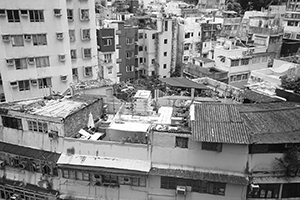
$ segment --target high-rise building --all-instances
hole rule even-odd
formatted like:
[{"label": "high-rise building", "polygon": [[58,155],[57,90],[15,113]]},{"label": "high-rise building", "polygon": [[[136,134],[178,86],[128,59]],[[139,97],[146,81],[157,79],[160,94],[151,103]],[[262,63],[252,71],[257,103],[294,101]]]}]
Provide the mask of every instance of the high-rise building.
[{"label": "high-rise building", "polygon": [[66,0],[54,0],[50,1],[44,0],[37,1],[25,0],[16,0],[14,1],[4,0],[0,2],[0,32],[1,36],[0,47],[0,72],[2,81],[0,87],[1,101],[11,101],[48,95],[54,92],[63,92],[68,88],[70,83],[74,81],[82,81],[96,79],[97,77],[96,69],[98,66],[96,54],[97,53],[96,32],[95,13],[94,9],[95,5],[93,0],[78,0],[74,1]]}]

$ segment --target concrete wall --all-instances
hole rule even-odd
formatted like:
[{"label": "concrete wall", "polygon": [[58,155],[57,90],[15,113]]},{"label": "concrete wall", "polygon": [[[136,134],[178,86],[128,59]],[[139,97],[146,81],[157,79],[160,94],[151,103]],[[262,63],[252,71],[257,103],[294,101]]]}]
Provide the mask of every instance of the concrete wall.
[{"label": "concrete wall", "polygon": [[244,186],[235,185],[227,184],[226,187],[225,196],[207,194],[194,192],[187,192],[187,196],[177,196],[174,190],[160,189],[160,177],[158,176],[149,176],[149,195],[149,199],[154,200],[172,200],[176,199],[189,200],[196,200],[200,199],[211,200],[238,200],[245,199],[246,193],[246,187]]},{"label": "concrete wall", "polygon": [[102,115],[103,101],[104,100],[100,99],[93,103],[94,104],[89,105],[65,118],[64,121],[65,126],[64,127],[64,135],[69,137],[71,136],[75,136],[78,132],[81,129],[87,126],[89,115],[91,113],[93,114],[93,118],[96,119],[96,118],[101,116]]},{"label": "concrete wall", "polygon": [[65,154],[68,149],[74,149],[74,154],[78,154],[95,156],[112,157],[122,158],[129,159],[146,160],[150,160],[150,149],[147,145],[139,144],[129,144],[127,143],[123,144],[119,142],[105,141],[98,141],[82,140],[70,138],[65,138],[64,145],[64,152]]},{"label": "concrete wall", "polygon": [[196,142],[189,139],[188,149],[175,147],[175,138],[176,134],[172,133],[165,133],[155,132],[152,141],[153,146],[152,159],[153,163],[167,164],[197,167],[206,169],[227,171],[244,172],[246,167],[248,149],[246,145],[223,144],[222,152],[217,152],[211,151],[201,150],[201,142]]},{"label": "concrete wall", "polygon": [[278,160],[277,162],[276,158],[280,158],[284,155],[281,153],[267,153],[263,154],[250,154],[249,157],[249,170],[252,172],[268,172],[277,171],[281,171],[282,169],[278,164]]}]

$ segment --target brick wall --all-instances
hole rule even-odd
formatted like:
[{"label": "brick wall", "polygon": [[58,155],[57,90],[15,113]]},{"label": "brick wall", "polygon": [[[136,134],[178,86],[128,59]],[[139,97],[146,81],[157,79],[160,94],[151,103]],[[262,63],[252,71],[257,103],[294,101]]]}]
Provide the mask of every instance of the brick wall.
[{"label": "brick wall", "polygon": [[85,128],[83,127],[87,126],[88,121],[89,113],[92,113],[93,115],[94,120],[102,115],[103,100],[102,99],[98,99],[93,103],[74,113],[67,117],[65,120],[64,132],[66,137],[72,137],[76,135],[80,129]]}]

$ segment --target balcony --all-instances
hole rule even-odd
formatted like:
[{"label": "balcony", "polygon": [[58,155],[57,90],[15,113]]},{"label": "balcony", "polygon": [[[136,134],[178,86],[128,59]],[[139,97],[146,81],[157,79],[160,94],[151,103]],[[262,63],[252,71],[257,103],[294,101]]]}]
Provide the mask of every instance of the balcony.
[{"label": "balcony", "polygon": [[282,27],[270,28],[254,27],[249,27],[249,31],[255,34],[273,35],[282,34],[283,34],[284,29]]}]

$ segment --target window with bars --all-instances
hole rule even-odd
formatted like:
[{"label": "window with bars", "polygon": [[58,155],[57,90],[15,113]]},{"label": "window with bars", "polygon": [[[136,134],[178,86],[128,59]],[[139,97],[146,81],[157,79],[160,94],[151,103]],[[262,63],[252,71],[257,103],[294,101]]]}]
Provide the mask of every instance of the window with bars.
[{"label": "window with bars", "polygon": [[92,58],[91,48],[83,48],[82,53],[83,53],[83,57],[84,59],[88,59]]},{"label": "window with bars", "polygon": [[52,87],[52,83],[51,78],[40,78],[42,79],[38,79],[38,83],[39,89]]},{"label": "window with bars", "polygon": [[8,22],[20,22],[20,17],[19,10],[6,10]]},{"label": "window with bars", "polygon": [[45,56],[41,57],[35,57],[35,61],[37,69],[38,68],[47,67],[51,66],[50,65],[49,57],[48,56]]},{"label": "window with bars", "polygon": [[16,70],[28,69],[27,68],[27,59],[25,58],[22,58],[18,59],[14,59],[15,63]]},{"label": "window with bars", "polygon": [[19,91],[23,91],[30,90],[30,84],[29,80],[20,80],[22,81],[18,81]]},{"label": "window with bars", "polygon": [[80,15],[80,20],[83,21],[88,21],[89,19],[89,9],[79,9]]},{"label": "window with bars", "polygon": [[89,67],[85,67],[84,70],[84,76],[88,77],[93,76],[93,71],[91,66]]},{"label": "window with bars", "polygon": [[90,34],[90,29],[82,29],[82,40],[90,40],[91,39]]},{"label": "window with bars", "polygon": [[17,47],[24,46],[24,40],[23,35],[11,35],[11,39],[12,45],[13,47]]},{"label": "window with bars", "polygon": [[44,11],[42,10],[29,10],[30,23],[31,22],[44,22]]},{"label": "window with bars", "polygon": [[47,39],[46,34],[33,34],[32,36],[33,44],[34,46],[47,45]]},{"label": "window with bars", "polygon": [[44,133],[48,133],[48,124],[45,122],[41,122],[29,120],[27,121],[28,125],[28,130],[38,132]]}]

